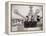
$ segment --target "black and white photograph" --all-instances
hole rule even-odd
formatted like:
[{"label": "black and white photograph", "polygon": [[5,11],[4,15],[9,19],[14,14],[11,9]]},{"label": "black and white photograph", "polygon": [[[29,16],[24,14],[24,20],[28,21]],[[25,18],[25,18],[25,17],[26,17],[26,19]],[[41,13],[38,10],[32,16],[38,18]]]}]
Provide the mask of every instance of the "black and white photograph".
[{"label": "black and white photograph", "polygon": [[11,4],[11,32],[21,32],[25,31],[23,32],[27,31],[25,32],[30,31],[42,31],[43,29],[43,6],[41,5],[34,5],[22,4]]}]

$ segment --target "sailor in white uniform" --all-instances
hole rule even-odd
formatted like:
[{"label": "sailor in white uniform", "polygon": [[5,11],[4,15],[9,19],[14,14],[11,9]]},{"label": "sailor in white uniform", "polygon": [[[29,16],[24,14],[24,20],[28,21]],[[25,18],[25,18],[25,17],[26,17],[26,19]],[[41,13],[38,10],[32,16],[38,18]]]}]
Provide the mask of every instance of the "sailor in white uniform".
[{"label": "sailor in white uniform", "polygon": [[18,19],[17,27],[17,31],[21,31],[24,30],[24,27],[21,21],[19,20]]}]

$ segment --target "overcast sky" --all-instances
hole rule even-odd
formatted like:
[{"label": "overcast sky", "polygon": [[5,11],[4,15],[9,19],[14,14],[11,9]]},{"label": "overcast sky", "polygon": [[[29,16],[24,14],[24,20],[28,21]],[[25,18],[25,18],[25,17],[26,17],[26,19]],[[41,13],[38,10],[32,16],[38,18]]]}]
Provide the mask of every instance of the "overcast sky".
[{"label": "overcast sky", "polygon": [[[22,16],[25,16],[23,17],[27,16],[30,11],[29,12],[30,8],[29,7],[31,6],[26,6],[16,5],[12,5],[12,17],[14,18],[18,18],[16,17],[21,18],[23,18],[17,14],[13,13],[16,12],[20,13]],[[35,6],[34,5],[32,9],[33,15],[36,11],[37,8],[38,10],[39,8],[40,12],[38,15],[42,16],[42,9],[41,11],[42,7]]]}]

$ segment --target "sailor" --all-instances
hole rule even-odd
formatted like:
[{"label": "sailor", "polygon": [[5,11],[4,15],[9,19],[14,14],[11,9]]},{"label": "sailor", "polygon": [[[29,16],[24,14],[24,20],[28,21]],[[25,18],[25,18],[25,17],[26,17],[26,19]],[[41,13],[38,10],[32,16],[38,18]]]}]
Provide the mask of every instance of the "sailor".
[{"label": "sailor", "polygon": [[32,15],[30,20],[29,22],[29,26],[30,28],[33,24],[33,15]]},{"label": "sailor", "polygon": [[29,21],[28,23],[29,17],[27,15],[26,18],[24,22],[24,27],[27,28],[29,27]]},{"label": "sailor", "polygon": [[37,16],[37,20],[39,23],[40,19],[40,16]]},{"label": "sailor", "polygon": [[31,21],[29,21],[29,26],[32,27],[36,27],[37,23],[36,20],[35,22],[33,16],[31,16]]}]

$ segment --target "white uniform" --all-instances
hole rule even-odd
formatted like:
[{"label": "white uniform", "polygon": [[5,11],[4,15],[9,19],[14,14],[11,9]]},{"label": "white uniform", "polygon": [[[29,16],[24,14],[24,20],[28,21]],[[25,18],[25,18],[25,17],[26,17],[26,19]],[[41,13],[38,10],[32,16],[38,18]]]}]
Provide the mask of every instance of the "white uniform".
[{"label": "white uniform", "polygon": [[17,31],[21,31],[24,30],[24,25],[20,22],[18,22],[17,25]]}]

